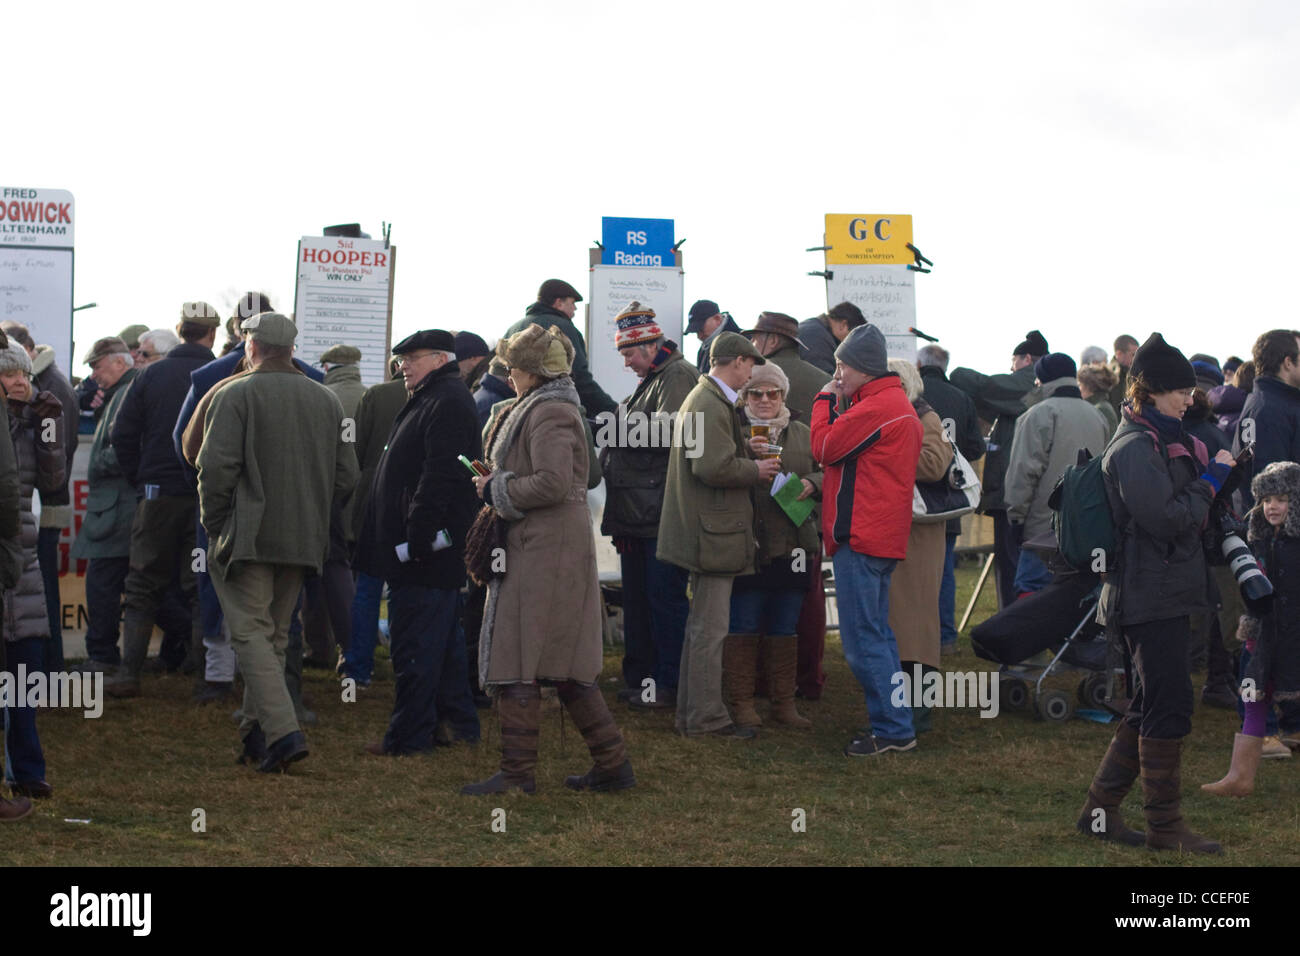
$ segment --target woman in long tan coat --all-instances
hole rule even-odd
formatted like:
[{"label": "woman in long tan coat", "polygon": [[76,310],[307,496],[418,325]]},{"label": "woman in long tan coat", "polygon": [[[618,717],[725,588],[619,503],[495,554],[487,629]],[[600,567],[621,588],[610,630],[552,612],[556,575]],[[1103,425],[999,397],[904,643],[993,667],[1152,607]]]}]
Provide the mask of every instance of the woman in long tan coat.
[{"label": "woman in long tan coat", "polygon": [[[940,628],[938,605],[946,545],[945,536],[946,522],[912,523],[905,559],[896,566],[891,580],[889,623],[897,641],[900,665],[909,678],[916,679],[915,665],[920,664],[923,672],[940,666]],[[953,458],[952,447],[945,437],[941,420],[922,397],[924,385],[915,364],[898,359],[890,359],[889,369],[899,374],[906,394],[921,420],[923,435],[916,476],[918,482],[937,481],[945,476]],[[930,730],[930,708],[916,707],[913,711],[914,731],[921,733]]]},{"label": "woman in long tan coat", "polygon": [[602,668],[602,615],[593,536],[586,499],[589,459],[583,412],[570,373],[575,349],[561,330],[532,324],[499,344],[498,353],[507,364],[518,399],[499,417],[485,446],[491,474],[475,480],[479,494],[506,523],[504,574],[489,581],[479,647],[480,680],[486,691],[499,696],[503,757],[499,774],[461,789],[472,796],[518,789],[533,793],[541,707],[540,686],[553,686],[588,746],[595,764],[588,773],[565,779],[570,789],[617,790],[636,785],[620,732],[596,683]]}]

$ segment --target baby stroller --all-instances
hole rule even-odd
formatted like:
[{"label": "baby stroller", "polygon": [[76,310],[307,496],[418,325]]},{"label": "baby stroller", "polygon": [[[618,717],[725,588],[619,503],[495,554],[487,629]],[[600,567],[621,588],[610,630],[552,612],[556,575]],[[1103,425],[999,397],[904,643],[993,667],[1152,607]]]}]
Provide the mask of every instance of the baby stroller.
[{"label": "baby stroller", "polygon": [[[1033,705],[1041,718],[1052,721],[1067,721],[1075,712],[1076,696],[1056,687],[1044,686],[1049,676],[1083,671],[1077,690],[1077,703],[1088,708],[1105,709],[1107,694],[1107,648],[1104,628],[1094,621],[1101,587],[1099,574],[1071,570],[1057,555],[1055,536],[1049,532],[1024,544],[1047,558],[1055,576],[1048,586],[1017,601],[971,630],[971,642],[977,656],[999,664],[1000,699],[1009,709],[1024,710]],[[1047,665],[1027,663],[1031,657],[1055,650]]]}]

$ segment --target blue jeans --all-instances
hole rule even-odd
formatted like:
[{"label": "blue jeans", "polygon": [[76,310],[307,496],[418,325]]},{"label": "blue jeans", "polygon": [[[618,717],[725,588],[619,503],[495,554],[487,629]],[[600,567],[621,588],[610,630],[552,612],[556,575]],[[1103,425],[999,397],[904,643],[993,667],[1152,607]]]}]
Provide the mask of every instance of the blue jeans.
[{"label": "blue jeans", "polygon": [[[1280,731],[1277,707],[1270,701],[1267,706],[1265,736],[1277,736]],[[1243,644],[1241,652],[1238,677],[1239,681],[1244,680],[1252,654]],[[1245,715],[1245,710],[1243,702],[1239,695],[1236,706],[1239,717],[1244,721]],[[1263,688],[1259,688],[1259,699],[1263,699],[1262,694]]]},{"label": "blue jeans", "polygon": [[414,585],[398,585],[390,588],[389,608],[391,641],[390,648],[395,675],[395,699],[393,712],[383,744],[387,754],[411,753],[432,750],[439,719],[447,721],[458,740],[479,740],[480,730],[478,715],[468,686],[465,641],[460,627],[461,597],[459,590],[439,589]]},{"label": "blue jeans", "polygon": [[[5,778],[8,783],[32,783],[44,780],[46,769],[45,762],[37,731],[35,709],[21,706],[4,707],[5,751]],[[20,664],[25,665],[27,675],[43,670],[44,638],[26,638],[6,644],[8,671],[14,675],[14,690],[23,701],[28,688],[17,685],[16,675]]]},{"label": "blue jeans", "polygon": [[358,572],[355,584],[355,592],[352,607],[351,640],[344,659],[344,674],[362,684],[368,684],[373,676],[374,653],[377,641],[380,606],[384,584],[383,579]]},{"label": "blue jeans", "polygon": [[[202,634],[206,639],[219,639],[222,635],[223,615],[220,604],[207,571],[196,573],[196,579]],[[205,530],[200,522],[197,527],[196,538],[196,547],[207,553],[209,541]]]},{"label": "blue jeans", "polygon": [[947,534],[946,539],[946,546],[939,600],[939,613],[941,637],[941,647],[955,647],[958,639],[958,633],[955,626],[955,599],[956,595],[954,551],[957,535]]},{"label": "blue jeans", "polygon": [[891,698],[894,689],[893,676],[901,671],[896,640],[888,622],[890,578],[897,561],[854,552],[847,547],[840,547],[833,557],[841,639],[847,663],[863,688],[873,736],[892,739],[910,739],[914,737],[910,707],[893,705]]},{"label": "blue jeans", "polygon": [[1053,575],[1044,562],[1028,549],[1021,549],[1014,581],[1014,588],[1017,594],[1039,591],[1052,582]]},{"label": "blue jeans", "polygon": [[653,675],[658,689],[675,689],[679,682],[680,662],[689,608],[686,592],[689,574],[685,569],[657,560],[657,538],[629,538],[630,550],[620,555],[623,585],[625,654],[623,664],[623,675],[626,686],[640,689],[642,678]]},{"label": "blue jeans", "polygon": [[805,589],[766,590],[759,588],[739,590],[733,585],[730,607],[729,632],[735,634],[763,634],[769,636],[789,636],[795,634],[805,595]]}]

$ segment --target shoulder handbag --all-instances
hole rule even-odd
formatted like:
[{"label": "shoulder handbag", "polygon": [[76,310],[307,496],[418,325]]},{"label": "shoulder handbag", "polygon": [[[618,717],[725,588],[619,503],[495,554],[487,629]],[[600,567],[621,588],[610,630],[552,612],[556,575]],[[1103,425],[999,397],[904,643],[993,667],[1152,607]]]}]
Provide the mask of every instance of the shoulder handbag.
[{"label": "shoulder handbag", "polygon": [[467,534],[464,549],[464,560],[468,574],[477,585],[486,586],[489,581],[501,577],[503,573],[493,569],[496,549],[505,549],[507,523],[492,506],[485,504],[480,510]]},{"label": "shoulder handbag", "polygon": [[939,523],[973,512],[979,504],[981,496],[981,484],[974,470],[951,439],[947,439],[953,451],[953,459],[944,478],[931,482],[918,482],[914,483],[913,518],[914,523]]}]

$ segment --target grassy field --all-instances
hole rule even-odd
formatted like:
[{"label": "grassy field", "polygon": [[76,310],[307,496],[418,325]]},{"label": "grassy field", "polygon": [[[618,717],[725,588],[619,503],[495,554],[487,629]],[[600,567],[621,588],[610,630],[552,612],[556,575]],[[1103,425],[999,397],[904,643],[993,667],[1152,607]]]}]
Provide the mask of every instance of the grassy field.
[{"label": "grassy field", "polygon": [[[1264,762],[1253,798],[1230,802],[1203,795],[1197,786],[1225,772],[1237,718],[1224,710],[1198,709],[1184,762],[1185,813],[1192,825],[1224,842],[1224,855],[1206,860],[1105,846],[1074,834],[1072,823],[1112,730],[1084,719],[1051,725],[1020,711],[982,720],[975,711],[940,712],[915,753],[868,760],[845,759],[840,749],[865,719],[861,695],[834,635],[827,639],[827,696],[800,708],[816,723],[813,732],[765,731],[757,741],[684,740],[671,733],[671,716],[617,710],[640,785],[620,795],[579,795],[563,788],[563,777],[590,766],[584,745],[567,717],[562,744],[558,709],[544,715],[538,796],[459,797],[459,785],[494,773],[500,740],[495,718],[484,711],[484,743],[441,750],[432,756],[392,759],[362,755],[359,745],[382,734],[392,701],[391,669],[382,660],[374,685],[355,703],[342,703],[335,681],[309,671],[308,695],[321,720],[309,733],[311,756],[288,775],[264,776],[234,764],[238,738],[230,706],[197,708],[188,702],[188,678],[149,678],[143,699],[108,703],[101,719],[85,720],[80,712],[45,711],[38,720],[55,795],[27,820],[6,827],[0,859],[6,865],[554,864],[859,865],[1300,865],[1300,759]],[[987,669],[963,639],[959,655],[945,659],[945,670]],[[972,568],[959,571],[959,612],[974,581]],[[610,656],[602,683],[613,695],[619,659]],[[504,809],[505,833],[491,828],[495,808]],[[1140,821],[1140,802],[1130,795],[1125,813]],[[194,810],[204,810],[206,832],[193,831]],[[796,809],[806,815],[806,833],[791,828]]]}]

